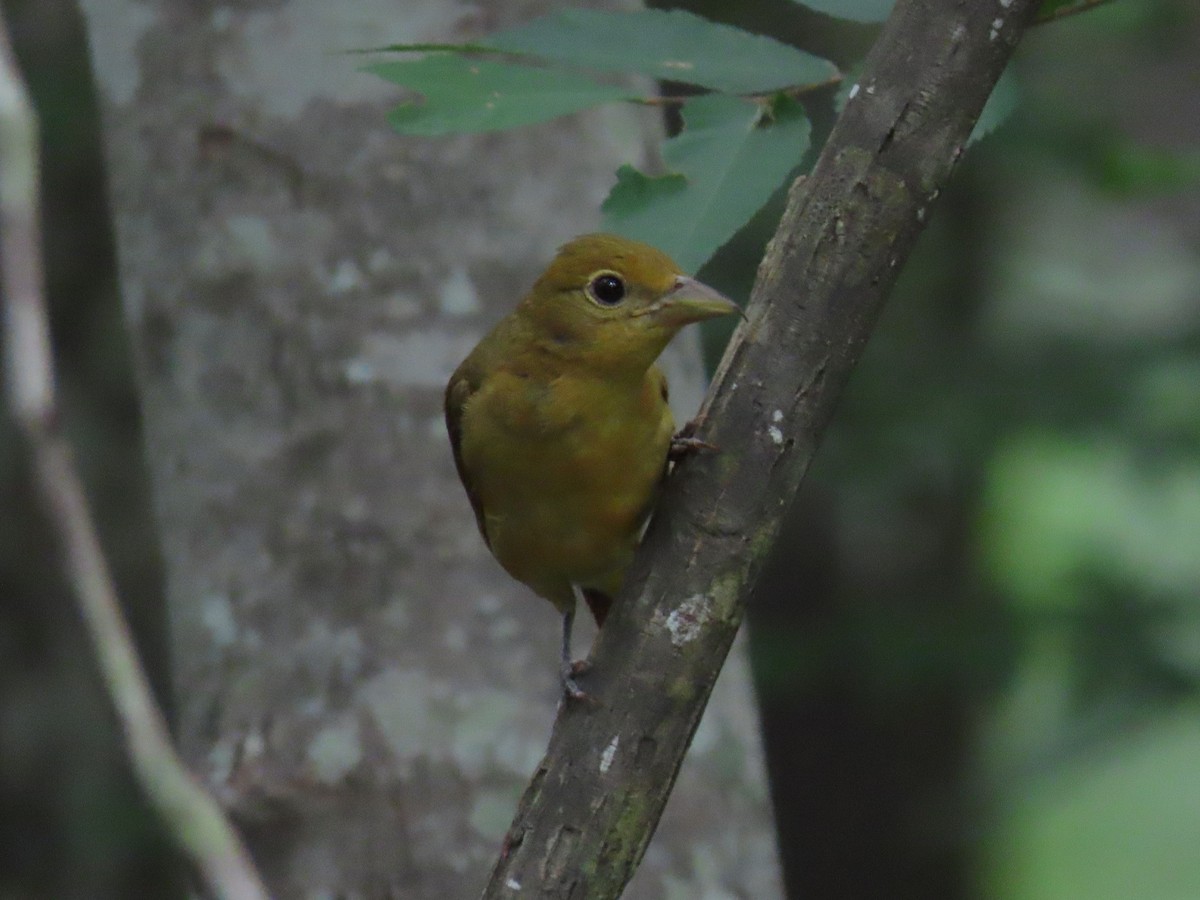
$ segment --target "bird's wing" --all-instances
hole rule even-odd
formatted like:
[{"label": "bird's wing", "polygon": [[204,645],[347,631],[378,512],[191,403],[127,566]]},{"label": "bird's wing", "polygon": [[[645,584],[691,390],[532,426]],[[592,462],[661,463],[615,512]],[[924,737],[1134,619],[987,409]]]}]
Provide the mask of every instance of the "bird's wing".
[{"label": "bird's wing", "polygon": [[474,373],[465,367],[461,367],[453,375],[447,386],[444,404],[445,419],[456,467],[473,509],[479,530],[486,544],[490,545],[484,523],[484,512],[482,502],[469,471],[464,464],[461,451],[462,439],[462,419],[465,406],[468,400],[479,389],[479,380]]}]

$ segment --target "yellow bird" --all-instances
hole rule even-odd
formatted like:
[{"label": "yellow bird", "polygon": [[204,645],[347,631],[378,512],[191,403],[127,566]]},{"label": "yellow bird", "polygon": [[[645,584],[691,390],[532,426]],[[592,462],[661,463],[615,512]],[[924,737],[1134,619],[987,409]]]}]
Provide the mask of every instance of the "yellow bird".
[{"label": "yellow bird", "polygon": [[609,234],[590,234],[568,242],[512,312],[497,323],[453,373],[445,393],[445,417],[456,464],[487,546],[507,572],[553,604],[562,615],[561,683],[569,698],[585,697],[574,680],[569,641],[578,599],[586,601],[600,626],[621,585],[673,451],[696,445],[687,438],[675,442],[666,378],[654,363],[671,338],[686,324],[741,311],[732,301],[683,273],[669,257],[651,246]]}]

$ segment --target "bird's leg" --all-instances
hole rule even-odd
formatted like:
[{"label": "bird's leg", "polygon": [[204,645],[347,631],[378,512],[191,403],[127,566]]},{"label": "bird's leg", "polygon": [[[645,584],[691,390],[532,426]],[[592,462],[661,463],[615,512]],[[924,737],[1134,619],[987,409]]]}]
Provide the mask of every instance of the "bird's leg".
[{"label": "bird's leg", "polygon": [[700,423],[698,419],[693,419],[684,425],[672,438],[668,452],[668,461],[677,462],[689,455],[702,450],[717,451],[719,447],[695,437],[694,435]]},{"label": "bird's leg", "polygon": [[580,587],[573,584],[572,589],[575,596],[571,606],[563,613],[562,624],[562,637],[560,667],[560,680],[566,697],[575,700],[585,700],[589,697],[577,684],[574,677],[579,672],[572,660],[571,643],[571,635],[575,613],[581,593]]},{"label": "bird's leg", "polygon": [[[586,659],[581,659],[570,662],[570,675],[575,676],[584,674],[590,670],[591,666],[590,660]],[[575,609],[579,609],[581,604],[590,606],[583,589],[578,584],[572,583],[572,590],[575,602]],[[570,659],[570,651],[569,648],[564,651],[565,658]]]}]

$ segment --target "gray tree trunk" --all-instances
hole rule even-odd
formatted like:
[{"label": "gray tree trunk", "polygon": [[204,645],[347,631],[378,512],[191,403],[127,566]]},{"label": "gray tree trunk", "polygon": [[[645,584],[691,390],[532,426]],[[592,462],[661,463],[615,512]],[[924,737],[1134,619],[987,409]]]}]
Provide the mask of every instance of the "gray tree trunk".
[{"label": "gray tree trunk", "polygon": [[[596,210],[619,162],[643,155],[656,126],[651,113],[611,109],[512,133],[433,140],[400,139],[384,125],[393,89],[356,70],[363,58],[338,52],[392,42],[465,39],[544,11],[546,1],[467,6],[439,0],[411,3],[244,2],[220,6],[177,0],[83,0],[102,105],[125,307],[138,358],[147,441],[167,568],[179,739],[185,754],[236,817],[277,896],[464,898],[481,890],[524,785],[543,754],[557,699],[557,616],[502,572],[485,551],[453,469],[441,414],[441,388],[455,364],[532,280],[560,242],[596,225]],[[737,659],[728,667],[629,897],[772,897],[781,894],[746,666]],[[675,394],[699,398],[699,370],[694,343],[680,356],[691,370],[674,376]]]}]

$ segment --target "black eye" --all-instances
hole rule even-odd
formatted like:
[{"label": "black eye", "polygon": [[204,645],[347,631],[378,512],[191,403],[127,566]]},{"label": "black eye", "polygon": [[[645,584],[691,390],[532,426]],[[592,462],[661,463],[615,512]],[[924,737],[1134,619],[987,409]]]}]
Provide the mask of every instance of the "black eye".
[{"label": "black eye", "polygon": [[626,294],[625,282],[617,275],[613,273],[604,273],[594,277],[588,286],[589,293],[594,300],[603,306],[615,306],[623,300]]}]

